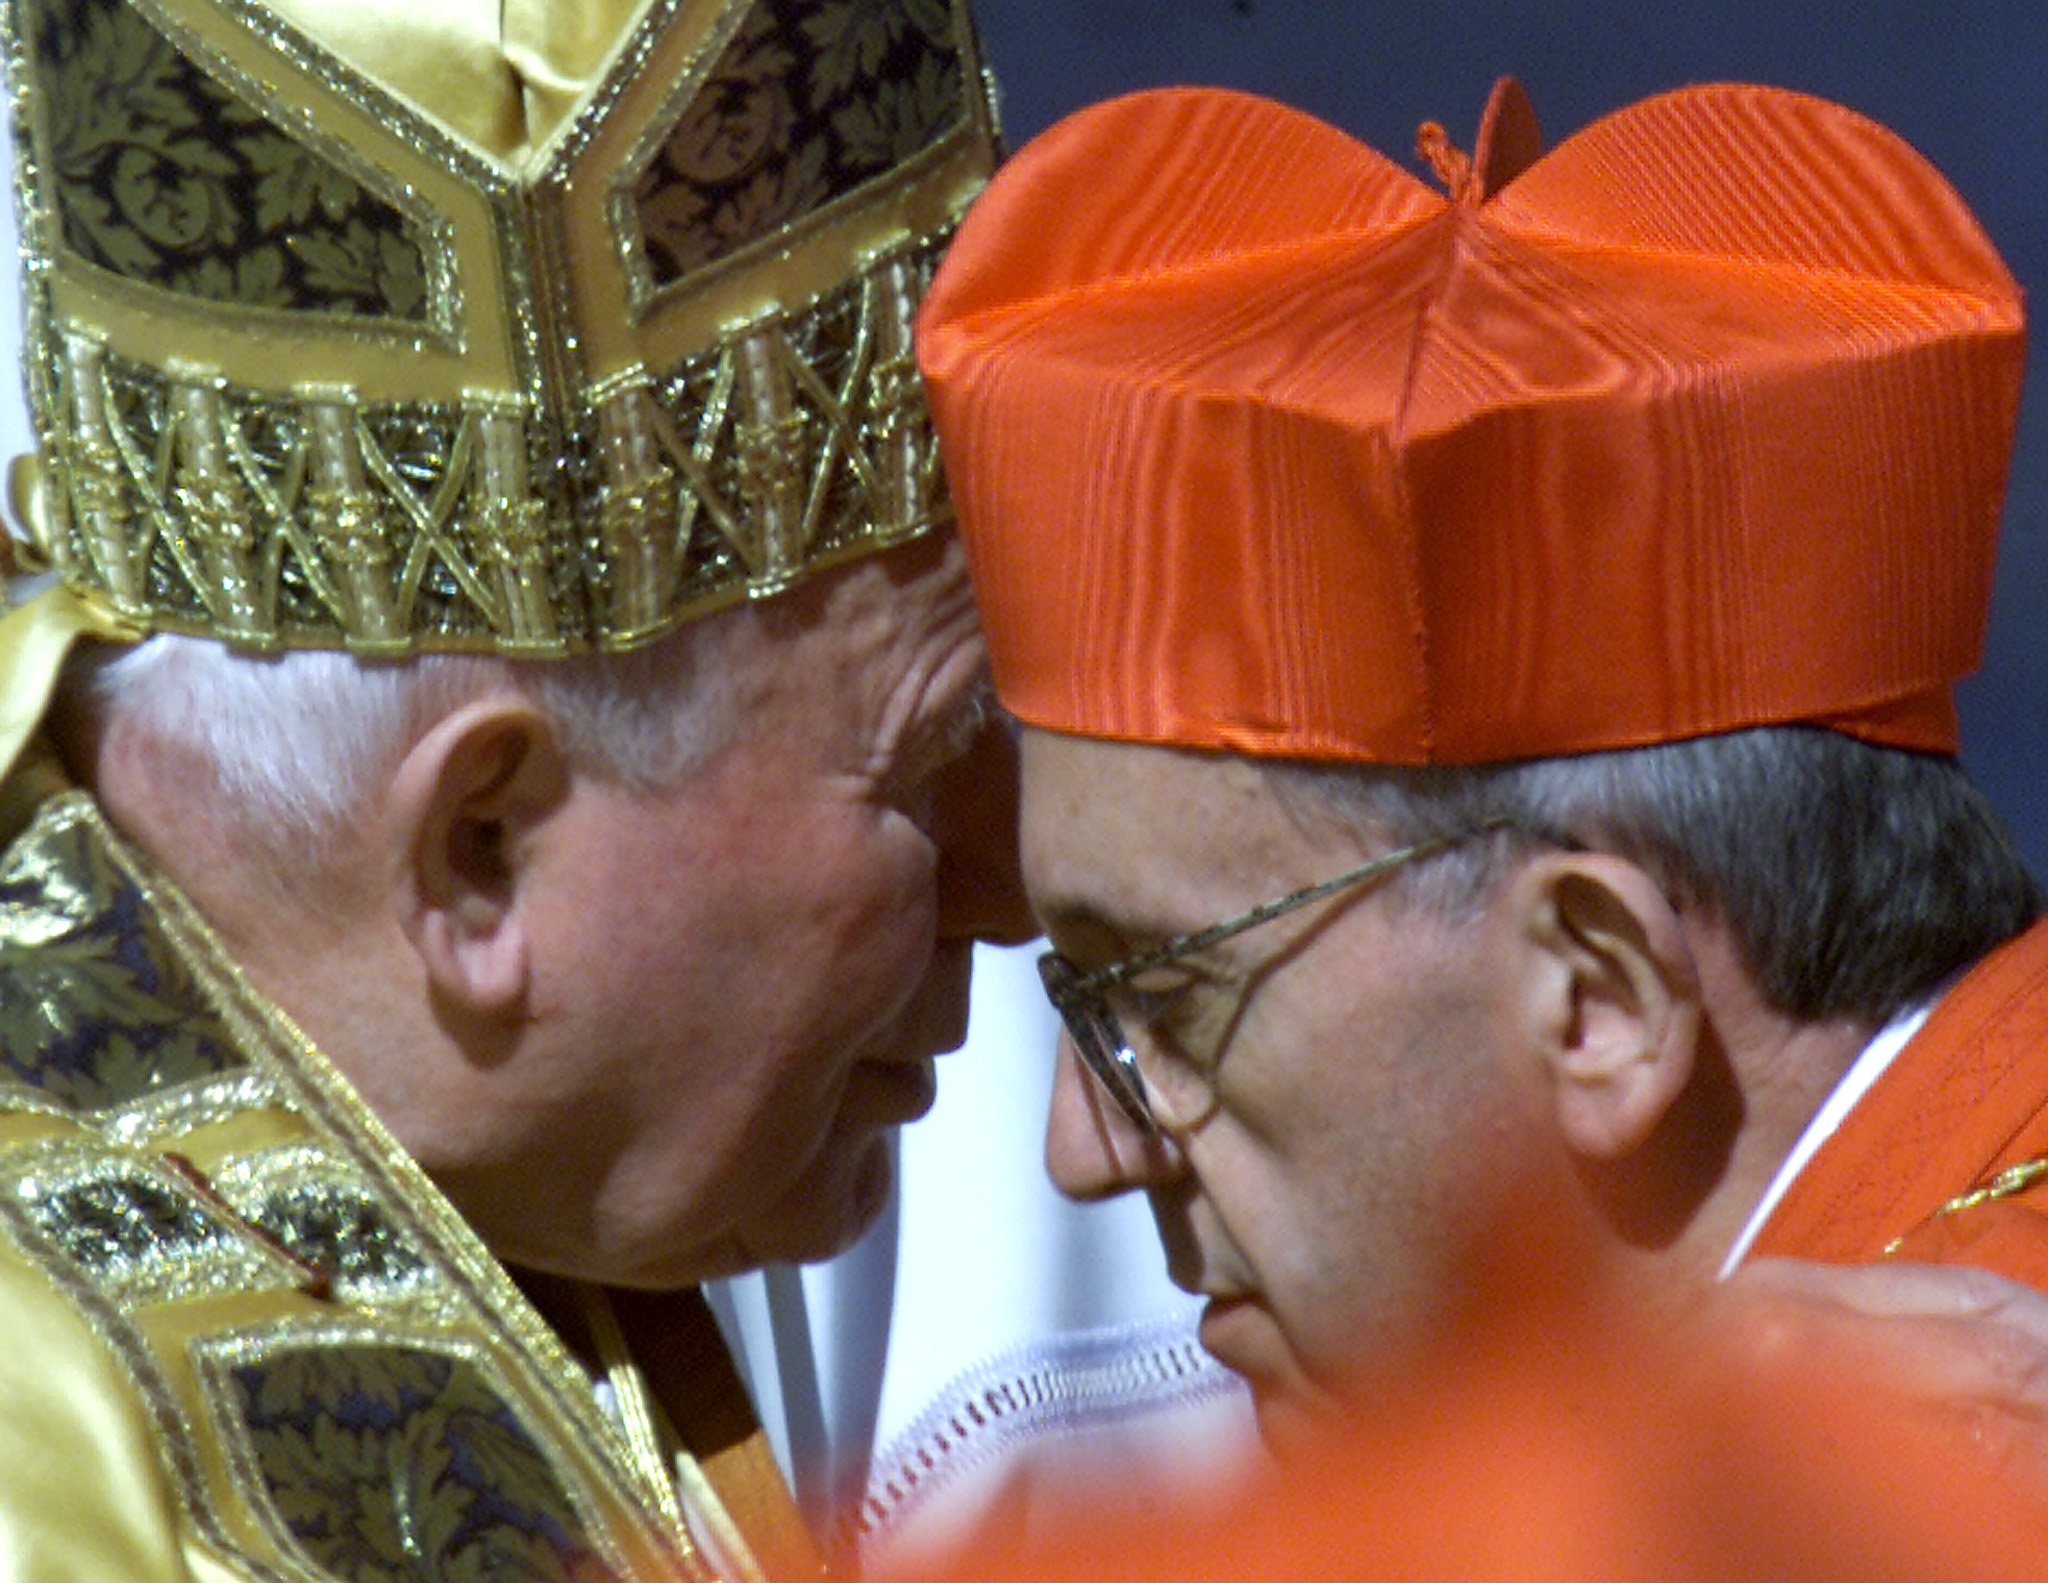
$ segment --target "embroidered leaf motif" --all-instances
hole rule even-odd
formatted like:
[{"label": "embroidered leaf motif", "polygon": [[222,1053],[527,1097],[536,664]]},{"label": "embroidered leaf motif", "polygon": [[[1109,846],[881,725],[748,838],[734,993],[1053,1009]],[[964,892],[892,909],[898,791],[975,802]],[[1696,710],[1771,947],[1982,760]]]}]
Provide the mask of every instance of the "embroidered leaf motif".
[{"label": "embroidered leaf motif", "polygon": [[377,287],[378,261],[375,235],[358,222],[351,222],[337,234],[308,233],[293,239],[293,247],[304,268],[309,283],[319,289],[343,295],[373,292]]},{"label": "embroidered leaf motif", "polygon": [[814,146],[786,165],[761,171],[751,180],[733,191],[711,225],[712,232],[729,245],[743,245],[743,241],[785,223],[788,219],[818,206],[828,194],[823,168],[824,151]]},{"label": "embroidered leaf motif", "polygon": [[57,1102],[94,1110],[239,1066],[202,994],[165,940],[143,897],[108,864],[88,836],[85,822],[54,819],[38,824],[17,841],[0,870],[0,1068]]},{"label": "embroidered leaf motif", "polygon": [[663,285],[771,235],[898,166],[956,125],[964,112],[965,66],[952,40],[948,0],[759,0],[635,187],[634,196],[656,282]]},{"label": "embroidered leaf motif", "polygon": [[845,94],[864,78],[879,77],[890,52],[906,37],[933,48],[944,46],[950,21],[945,0],[912,0],[896,5],[865,4],[855,0],[821,6],[804,28],[819,50],[814,80],[821,99]]},{"label": "embroidered leaf motif", "polygon": [[[30,33],[51,112],[51,186],[64,240],[71,250],[99,268],[176,293],[241,306],[414,319],[424,305],[424,246],[407,217],[248,106],[156,32],[138,9],[117,0],[32,0]],[[355,258],[352,268],[305,269],[294,242]]]},{"label": "embroidered leaf motif", "polygon": [[427,1580],[528,1580],[532,1583],[593,1583],[608,1576],[557,1473],[508,1402],[467,1361],[417,1349],[363,1344],[289,1347],[233,1371],[245,1424],[273,1509],[313,1564],[340,1578],[411,1583]]},{"label": "embroidered leaf motif", "polygon": [[348,219],[362,192],[349,178],[313,157],[297,145],[280,138],[252,142],[245,152],[253,179],[251,191],[255,224],[268,233],[289,227],[301,227],[320,219],[333,224]]},{"label": "embroidered leaf motif", "polygon": [[885,162],[895,150],[936,141],[957,114],[958,75],[943,62],[929,57],[921,61],[910,81],[882,85],[873,96],[850,103],[834,115],[834,128],[852,158],[870,164]]},{"label": "embroidered leaf motif", "polygon": [[427,314],[425,283],[419,256],[407,238],[380,230],[375,238],[377,252],[376,273],[378,295],[388,306],[393,316],[404,320],[424,320]]}]

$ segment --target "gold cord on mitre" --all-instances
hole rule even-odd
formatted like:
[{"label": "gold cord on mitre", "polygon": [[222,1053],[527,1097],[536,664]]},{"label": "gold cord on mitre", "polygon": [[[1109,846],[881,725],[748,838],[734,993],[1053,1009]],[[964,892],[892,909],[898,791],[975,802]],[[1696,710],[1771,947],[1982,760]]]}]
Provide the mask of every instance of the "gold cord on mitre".
[{"label": "gold cord on mitre", "polygon": [[256,652],[315,645],[380,657],[449,649],[544,657],[644,643],[698,614],[930,529],[948,514],[908,339],[913,313],[945,236],[994,163],[989,97],[959,0],[5,0],[25,269],[25,362],[38,451],[13,496],[34,552],[60,574],[71,621],[112,637],[159,629],[210,636]]}]

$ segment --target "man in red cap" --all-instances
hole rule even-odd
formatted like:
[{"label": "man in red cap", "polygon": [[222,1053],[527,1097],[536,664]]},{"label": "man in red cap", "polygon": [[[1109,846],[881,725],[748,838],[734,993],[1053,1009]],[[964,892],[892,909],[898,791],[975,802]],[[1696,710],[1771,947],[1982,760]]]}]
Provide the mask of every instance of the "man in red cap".
[{"label": "man in red cap", "polygon": [[1898,138],[1836,105],[1767,88],[1688,88],[1616,112],[1545,154],[1520,89],[1501,85],[1469,159],[1424,129],[1444,195],[1326,125],[1267,101],[1207,90],[1139,94],[1080,113],[1017,155],[973,212],[922,311],[919,342],[1002,700],[1023,726],[1026,883],[1054,946],[1043,972],[1066,1024],[1047,1143],[1054,1178],[1079,1197],[1145,1189],[1177,1281],[1210,1297],[1203,1342],[1251,1381],[1269,1439],[1327,1419],[1500,1291],[1498,1248],[1529,1236],[1643,1314],[1681,1313],[1752,1254],[1968,1262],[2048,1286],[2048,1232],[2034,1200],[2048,1171],[2048,941],[2037,886],[1957,764],[1952,685],[1977,660],[2023,353],[2019,291],[1960,198]]}]

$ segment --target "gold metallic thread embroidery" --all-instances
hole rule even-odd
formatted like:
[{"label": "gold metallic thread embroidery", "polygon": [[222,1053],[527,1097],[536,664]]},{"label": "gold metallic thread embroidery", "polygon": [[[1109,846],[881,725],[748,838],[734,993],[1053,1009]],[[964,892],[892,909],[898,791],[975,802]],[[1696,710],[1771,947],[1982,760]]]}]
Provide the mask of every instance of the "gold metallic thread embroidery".
[{"label": "gold metallic thread embroidery", "polygon": [[380,657],[436,648],[547,656],[644,643],[695,615],[944,524],[948,510],[908,346],[915,303],[952,223],[993,165],[993,131],[965,14],[942,0],[648,0],[574,114],[526,163],[495,161],[283,21],[238,0],[3,0],[13,61],[40,488],[32,527],[44,558],[135,625],[218,637],[252,650],[333,645]]},{"label": "gold metallic thread embroidery", "polygon": [[[2018,1195],[2048,1175],[2048,1154],[2031,1158],[2001,1169],[1990,1181],[1952,1197],[1922,1223],[1957,1214],[1987,1203]],[[1902,1246],[1908,1233],[1894,1239],[1883,1249],[1886,1256],[1894,1255]]]}]

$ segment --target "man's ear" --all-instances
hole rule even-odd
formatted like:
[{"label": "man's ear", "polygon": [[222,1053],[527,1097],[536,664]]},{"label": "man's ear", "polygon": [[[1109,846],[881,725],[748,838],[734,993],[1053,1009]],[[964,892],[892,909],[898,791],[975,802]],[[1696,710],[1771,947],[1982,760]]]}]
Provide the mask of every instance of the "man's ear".
[{"label": "man's ear", "polygon": [[1526,1011],[1547,1065],[1560,1133],[1575,1152],[1590,1160],[1620,1160],[1644,1145],[1691,1078],[1703,1023],[1699,976],[1678,912],[1652,878],[1636,865],[1605,853],[1546,854],[1526,867],[1515,880],[1515,916],[1534,955]]},{"label": "man's ear", "polygon": [[393,778],[397,903],[403,927],[443,1004],[484,1019],[518,1011],[526,994],[531,941],[518,901],[532,834],[567,792],[567,769],[554,730],[540,709],[514,695],[495,695],[466,704],[442,718],[406,754]]}]

